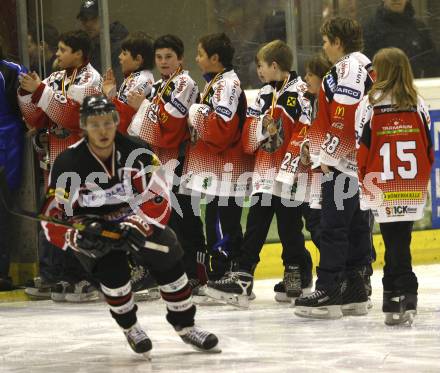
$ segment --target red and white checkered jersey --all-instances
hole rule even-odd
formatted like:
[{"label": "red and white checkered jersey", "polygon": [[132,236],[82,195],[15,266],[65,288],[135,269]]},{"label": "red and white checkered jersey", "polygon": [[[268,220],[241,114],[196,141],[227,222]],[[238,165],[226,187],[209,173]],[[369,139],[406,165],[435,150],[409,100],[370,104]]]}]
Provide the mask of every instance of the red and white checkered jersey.
[{"label": "red and white checkered jersey", "polygon": [[212,74],[206,77],[207,82],[202,97],[201,103],[192,105],[189,112],[189,122],[191,133],[191,143],[185,163],[184,173],[186,177],[182,186],[182,191],[187,193],[187,189],[211,195],[222,196],[231,196],[244,195],[249,192],[253,166],[253,157],[244,153],[241,136],[246,114],[246,99],[237,75],[233,70],[226,70],[216,75]]},{"label": "red and white checkered jersey", "polygon": [[427,195],[427,188],[434,159],[432,143],[430,136],[430,117],[423,100],[419,98],[417,107],[402,110],[396,109],[389,96],[373,106],[369,103],[368,96],[363,99],[356,112],[356,131],[359,141],[359,147],[357,155],[359,180],[361,184],[362,195],[361,200],[363,208],[370,208],[377,222],[410,221],[422,219]]},{"label": "red and white checkered jersey", "polygon": [[[81,131],[79,127],[79,112],[80,106],[86,96],[98,94],[102,92],[102,78],[98,72],[88,63],[77,69],[76,75],[73,69],[58,71],[53,73],[41,83],[37,90],[32,94],[19,89],[18,100],[22,113],[26,122],[31,126],[37,128],[49,128],[49,136],[50,164],[52,165],[58,154],[80,139]],[[74,76],[74,81],[69,80]]]}]

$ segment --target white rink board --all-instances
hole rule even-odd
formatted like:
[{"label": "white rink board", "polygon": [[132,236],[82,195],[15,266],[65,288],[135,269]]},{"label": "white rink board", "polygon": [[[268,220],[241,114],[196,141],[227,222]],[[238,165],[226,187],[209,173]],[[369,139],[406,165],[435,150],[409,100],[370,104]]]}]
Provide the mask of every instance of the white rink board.
[{"label": "white rink board", "polygon": [[276,280],[257,281],[255,288],[257,298],[245,312],[229,306],[198,307],[198,325],[208,328],[219,336],[223,353],[210,355],[195,352],[181,342],[164,318],[164,304],[160,301],[141,303],[138,313],[141,324],[147,329],[154,345],[151,362],[145,361],[131,352],[121,332],[112,319],[104,303],[76,305],[68,304],[55,304],[49,301],[0,304],[0,372],[82,372],[104,373],[123,372],[227,372],[253,373],[260,372],[314,372],[320,370],[344,372],[369,371],[394,372],[400,370],[411,372],[440,372],[440,265],[415,267],[420,282],[419,313],[412,327],[388,327],[384,325],[381,309],[381,270],[373,276],[373,310],[366,317],[348,317],[335,321],[302,319],[294,316],[292,308],[274,302],[272,289]]}]

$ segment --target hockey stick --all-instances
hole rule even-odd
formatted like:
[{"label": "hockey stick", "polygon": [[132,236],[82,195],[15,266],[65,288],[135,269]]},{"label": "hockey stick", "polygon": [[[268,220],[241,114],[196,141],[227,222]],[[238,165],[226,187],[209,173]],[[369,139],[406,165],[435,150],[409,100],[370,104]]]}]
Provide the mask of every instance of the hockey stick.
[{"label": "hockey stick", "polygon": [[[8,213],[19,217],[39,222],[43,221],[57,225],[75,229],[79,231],[84,231],[87,229],[86,225],[79,223],[73,223],[42,214],[23,210],[19,208],[13,208],[12,200],[6,178],[5,173],[4,167],[0,167],[0,202]],[[106,230],[102,230],[101,232],[90,232],[104,237],[117,240],[122,236],[119,233]]]}]

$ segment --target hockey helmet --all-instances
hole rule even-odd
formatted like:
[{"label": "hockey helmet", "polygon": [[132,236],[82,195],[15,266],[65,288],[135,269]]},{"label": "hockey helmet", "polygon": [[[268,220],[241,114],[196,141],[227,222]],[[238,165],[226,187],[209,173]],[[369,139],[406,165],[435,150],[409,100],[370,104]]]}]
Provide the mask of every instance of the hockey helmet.
[{"label": "hockey helmet", "polygon": [[88,116],[103,115],[110,113],[112,113],[114,121],[119,124],[119,115],[113,102],[104,95],[93,95],[85,97],[80,109],[80,128],[85,129]]}]

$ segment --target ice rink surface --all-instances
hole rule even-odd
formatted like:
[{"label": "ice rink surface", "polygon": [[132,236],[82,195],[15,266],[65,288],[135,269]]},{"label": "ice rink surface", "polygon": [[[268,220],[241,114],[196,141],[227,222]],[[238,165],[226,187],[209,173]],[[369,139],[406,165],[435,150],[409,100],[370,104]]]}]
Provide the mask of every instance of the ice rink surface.
[{"label": "ice rink surface", "polygon": [[121,331],[110,316],[107,306],[103,303],[76,304],[56,304],[50,301],[11,303],[0,304],[0,372],[84,372],[102,373],[125,372],[222,372],[233,373],[326,371],[349,372],[379,371],[384,372],[440,372],[440,265],[415,267],[420,284],[418,314],[413,326],[388,327],[384,324],[381,309],[381,271],[377,271],[373,277],[373,308],[367,317],[347,317],[335,321],[302,319],[295,316],[288,305],[277,304],[273,298],[273,286],[277,280],[256,281],[254,290],[258,298],[252,302],[249,310],[239,310],[229,306],[198,307],[197,324],[219,335],[222,354],[204,354],[194,351],[182,342],[165,320],[165,305],[160,301],[139,303],[138,316],[141,324],[147,331],[153,342],[152,360],[148,362],[131,352]]}]

